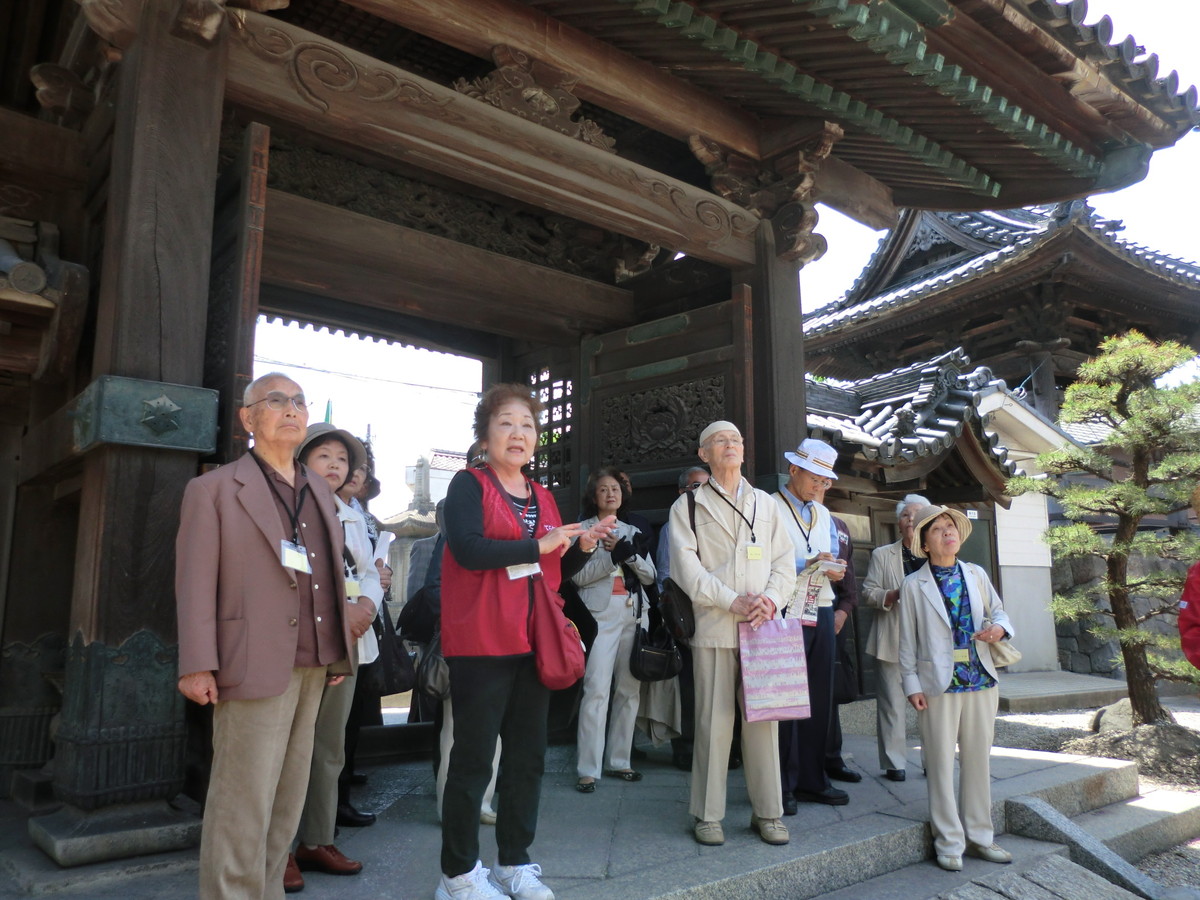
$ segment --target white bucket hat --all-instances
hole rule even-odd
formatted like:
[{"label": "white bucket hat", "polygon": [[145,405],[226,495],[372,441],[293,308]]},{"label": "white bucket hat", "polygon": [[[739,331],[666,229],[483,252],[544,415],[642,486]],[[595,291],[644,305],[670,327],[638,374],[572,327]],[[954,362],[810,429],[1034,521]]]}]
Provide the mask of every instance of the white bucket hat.
[{"label": "white bucket hat", "polygon": [[811,438],[807,438],[802,441],[795,451],[784,452],[785,459],[790,463],[817,475],[835,480],[839,479],[834,469],[837,459],[837,451],[827,443]]}]

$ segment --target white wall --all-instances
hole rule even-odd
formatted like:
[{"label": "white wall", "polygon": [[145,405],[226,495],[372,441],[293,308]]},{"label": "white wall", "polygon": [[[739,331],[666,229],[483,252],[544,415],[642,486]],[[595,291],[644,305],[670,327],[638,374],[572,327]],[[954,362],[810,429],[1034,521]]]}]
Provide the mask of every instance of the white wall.
[{"label": "white wall", "polygon": [[1051,553],[1041,538],[1047,526],[1047,499],[1038,493],[1014,498],[1010,509],[995,508],[996,534],[1001,595],[1015,631],[1014,644],[1025,656],[1011,671],[1045,671],[1058,669],[1057,642],[1054,622],[1048,606],[1052,595],[1051,578]]}]

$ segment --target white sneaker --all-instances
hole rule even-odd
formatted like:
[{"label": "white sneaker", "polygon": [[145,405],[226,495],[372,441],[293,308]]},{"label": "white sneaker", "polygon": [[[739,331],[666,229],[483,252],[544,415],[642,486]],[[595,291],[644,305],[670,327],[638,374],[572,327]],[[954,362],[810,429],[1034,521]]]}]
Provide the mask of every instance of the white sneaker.
[{"label": "white sneaker", "polygon": [[489,879],[489,872],[478,859],[473,869],[466,873],[451,878],[443,874],[435,892],[435,900],[493,900],[507,896],[495,887]]},{"label": "white sneaker", "polygon": [[533,863],[513,866],[496,865],[490,874],[491,883],[502,892],[501,896],[507,896],[516,900],[554,900],[554,893],[540,880],[541,872],[540,865]]}]

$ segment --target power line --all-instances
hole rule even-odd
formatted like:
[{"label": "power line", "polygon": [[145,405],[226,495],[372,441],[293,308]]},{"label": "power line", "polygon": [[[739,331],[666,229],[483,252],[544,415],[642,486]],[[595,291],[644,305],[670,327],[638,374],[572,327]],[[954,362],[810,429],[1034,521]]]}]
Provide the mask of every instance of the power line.
[{"label": "power line", "polygon": [[431,390],[468,395],[472,401],[479,400],[480,392],[445,387],[436,385],[420,384],[394,379],[326,369],[283,360],[272,359],[256,355],[255,361],[270,365],[276,365],[299,369],[356,380],[391,384],[418,389]]}]

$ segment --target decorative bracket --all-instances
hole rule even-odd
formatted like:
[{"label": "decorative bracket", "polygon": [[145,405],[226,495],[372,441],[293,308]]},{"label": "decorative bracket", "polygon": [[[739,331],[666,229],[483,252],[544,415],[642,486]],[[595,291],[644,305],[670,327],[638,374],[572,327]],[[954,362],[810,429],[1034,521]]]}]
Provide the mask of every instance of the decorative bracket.
[{"label": "decorative bracket", "polygon": [[492,73],[469,82],[462,77],[452,85],[456,91],[536,124],[546,127],[600,149],[615,153],[615,139],[605,134],[597,123],[587,118],[572,119],[582,102],[574,95],[577,78],[507,45],[493,47],[493,58],[498,68]]},{"label": "decorative bracket", "polygon": [[829,156],[834,144],[844,135],[843,129],[835,123],[822,122],[819,127],[787,150],[761,162],[732,152],[699,134],[689,137],[689,146],[712,179],[712,188],[717,194],[771,221],[775,231],[777,251],[780,257],[804,265],[821,257],[827,248],[826,238],[812,232],[819,218],[810,200],[820,163]]},{"label": "decorative bracket", "polygon": [[132,378],[105,375],[96,379],[72,402],[70,416],[74,419],[73,437],[74,451],[83,453],[100,444],[114,444],[190,451],[205,454],[214,452],[216,443],[218,392],[194,386],[161,383]]}]

